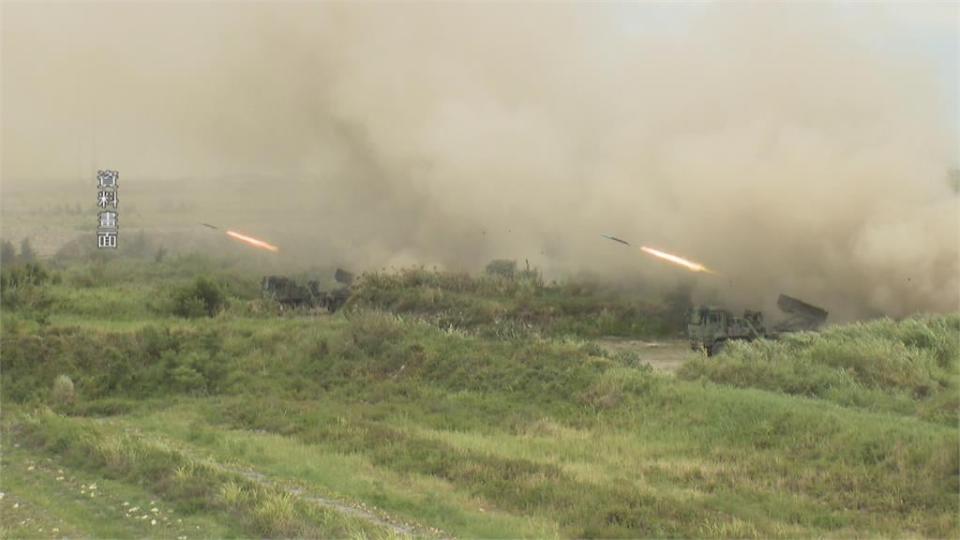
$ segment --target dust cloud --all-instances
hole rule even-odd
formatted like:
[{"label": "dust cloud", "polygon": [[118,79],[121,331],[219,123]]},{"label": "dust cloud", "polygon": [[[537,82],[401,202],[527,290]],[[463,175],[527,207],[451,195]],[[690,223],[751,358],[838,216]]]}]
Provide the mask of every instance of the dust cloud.
[{"label": "dust cloud", "polygon": [[232,222],[258,224],[254,232],[301,256],[335,258],[361,268],[421,264],[475,270],[493,257],[527,259],[554,277],[585,271],[613,281],[643,281],[669,287],[685,272],[599,236],[605,233],[691,258],[719,271],[718,276],[698,276],[697,296],[764,308],[782,291],[826,307],[836,319],[958,309],[960,298],[959,198],[947,181],[948,169],[957,166],[957,5],[896,5],[521,4],[149,3],[44,4],[6,2],[2,10],[2,180],[5,193],[27,192],[37,184],[88,184],[96,167],[118,168],[126,185],[171,183],[202,193],[188,221],[206,221],[213,210]]}]

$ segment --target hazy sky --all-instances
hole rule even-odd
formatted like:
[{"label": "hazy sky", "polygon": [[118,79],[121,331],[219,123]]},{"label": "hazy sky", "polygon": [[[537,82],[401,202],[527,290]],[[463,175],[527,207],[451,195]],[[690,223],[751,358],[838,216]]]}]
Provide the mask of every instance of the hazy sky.
[{"label": "hazy sky", "polygon": [[[765,8],[757,4],[663,3],[578,4],[559,6],[509,4],[442,7],[414,2],[398,6],[370,5],[349,9],[342,5],[221,2],[8,2],[3,3],[3,181],[7,183],[29,178],[85,177],[94,161],[156,179],[218,173],[286,173],[292,156],[269,144],[269,134],[302,121],[296,112],[283,107],[274,118],[246,121],[245,108],[271,106],[271,102],[309,98],[310,87],[297,87],[298,72],[288,69],[293,54],[305,69],[313,59],[318,70],[332,54],[350,58],[352,47],[378,41],[377,33],[410,30],[408,22],[439,11],[429,26],[444,26],[446,16],[456,25],[471,24],[465,13],[478,13],[477,25],[514,27],[531,34],[526,53],[541,54],[554,46],[559,53],[592,49],[595,69],[629,68],[644,44],[664,47],[659,53],[670,57],[672,47],[704,47],[703,28],[725,17],[733,32],[710,45],[723,47],[723,40],[754,35],[757,48],[778,37],[776,28],[763,28],[751,21],[771,20],[768,11],[780,12],[779,22],[789,23],[793,11],[800,22],[816,19],[816,32],[843,34],[843,47],[853,46],[926,71],[917,83],[938,85],[926,94],[935,96],[956,141],[958,124],[958,4],[949,2],[819,3]],[[320,34],[337,31],[331,19],[344,14],[370,22],[357,24],[358,33],[339,44]],[[442,54],[444,47],[464,37],[433,28],[437,39],[430,54]],[[221,130],[233,133],[222,145],[210,145],[209,133]],[[587,76],[581,64],[572,65],[570,77]],[[473,31],[483,39],[497,40],[496,32]],[[396,36],[415,48],[418,36]],[[694,85],[700,82],[694,74],[681,82]],[[563,34],[567,24],[581,33]],[[256,139],[251,150],[242,139]],[[819,39],[813,32],[807,36],[814,44]],[[538,65],[522,65],[535,73]],[[958,161],[956,144],[951,159]]]},{"label": "hazy sky", "polygon": [[946,172],[958,162],[958,3],[635,4],[243,3],[4,3],[2,16],[2,190],[30,189],[31,182],[88,181],[97,167],[117,168],[126,182],[162,182],[172,177],[223,189],[224,204],[229,204],[229,183],[255,176],[265,179],[264,212],[283,213],[270,238],[355,257],[357,267],[422,262],[473,268],[494,256],[533,257],[537,264],[560,271],[586,270],[655,279],[664,271],[637,254],[598,241],[599,233],[610,233],[696,258],[724,271],[724,293],[746,304],[784,291],[845,305],[851,313],[892,313],[958,308],[957,195],[947,187]]}]

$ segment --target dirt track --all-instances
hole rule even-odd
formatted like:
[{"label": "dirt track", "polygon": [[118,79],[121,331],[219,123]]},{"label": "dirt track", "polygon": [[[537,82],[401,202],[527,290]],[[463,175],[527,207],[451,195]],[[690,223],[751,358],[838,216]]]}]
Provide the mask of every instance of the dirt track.
[{"label": "dirt track", "polygon": [[598,345],[611,352],[622,352],[627,351],[636,353],[641,361],[648,364],[658,371],[673,373],[687,360],[698,355],[690,347],[688,342],[684,340],[646,341],[617,338],[602,338],[595,341]]}]

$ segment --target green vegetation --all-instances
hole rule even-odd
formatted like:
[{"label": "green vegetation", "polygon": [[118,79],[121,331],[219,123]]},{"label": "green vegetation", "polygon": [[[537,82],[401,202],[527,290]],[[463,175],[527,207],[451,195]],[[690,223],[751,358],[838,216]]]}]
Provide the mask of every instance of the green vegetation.
[{"label": "green vegetation", "polygon": [[516,261],[501,259],[497,259],[490,262],[485,268],[486,273],[493,276],[498,276],[506,278],[513,278],[516,272]]},{"label": "green vegetation", "polygon": [[7,310],[18,310],[22,317],[31,319],[42,325],[48,324],[53,301],[48,292],[48,285],[60,283],[61,279],[59,274],[49,272],[41,265],[33,262],[30,262],[7,269],[5,266],[0,274],[0,306]]},{"label": "green vegetation", "polygon": [[[4,307],[0,351],[4,448],[3,510],[16,500],[34,513],[0,521],[5,536],[34,536],[34,528],[73,536],[256,537],[640,537],[957,536],[960,481],[957,405],[960,314],[854,324],[774,342],[735,344],[715,359],[695,356],[673,377],[645,366],[643,351],[607,352],[593,337],[612,334],[635,338],[676,334],[672,313],[686,301],[682,291],[645,301],[584,283],[543,284],[535,272],[488,272],[478,277],[417,269],[361,276],[348,308],[334,316],[284,313],[257,299],[257,275],[203,257],[171,255],[158,262],[151,257],[65,262],[28,288],[47,301],[46,309],[26,302]],[[77,486],[94,483],[113,494],[102,508],[76,497]],[[154,500],[163,519],[123,518],[122,501],[141,508]],[[199,299],[190,319],[177,309]]]},{"label": "green vegetation", "polygon": [[147,490],[132,483],[110,479],[98,472],[90,472],[69,466],[58,456],[46,457],[33,450],[6,444],[2,458],[4,495],[0,500],[0,538],[62,538],[66,537],[131,538],[157,537],[164,538],[221,538],[241,536],[244,532],[229,520],[216,520],[215,516],[179,511]]},{"label": "green vegetation", "polygon": [[206,316],[213,317],[225,307],[226,301],[225,295],[221,289],[215,282],[203,277],[198,277],[191,286],[179,288],[174,292],[173,303],[173,313],[179,316],[189,318]]},{"label": "green vegetation", "polygon": [[732,342],[726,352],[716,358],[702,358],[685,365],[678,375],[689,380],[704,377],[713,381],[743,387],[753,387],[828,400],[842,405],[919,417],[956,426],[960,416],[960,314],[941,317],[917,317],[898,322],[882,320],[831,328],[819,334],[803,333],[788,335],[779,341]]},{"label": "green vegetation", "polygon": [[201,510],[213,513],[225,513],[225,518],[239,521],[242,529],[258,535],[280,537],[307,536],[386,536],[385,531],[379,531],[363,522],[347,519],[333,511],[324,511],[296,499],[281,488],[265,485],[236,472],[192,458],[181,451],[162,442],[98,427],[92,423],[71,421],[47,411],[41,411],[18,423],[14,429],[17,438],[36,448],[48,450],[62,457],[65,464],[100,472],[108,478],[128,480],[150,485],[155,493],[175,502],[180,511],[191,513]]},{"label": "green vegetation", "polygon": [[439,327],[463,330],[489,338],[514,338],[538,335],[560,337],[573,335],[583,337],[620,336],[653,338],[675,334],[680,331],[676,314],[686,309],[685,299],[647,300],[623,294],[619,291],[603,289],[594,284],[576,282],[546,285],[536,270],[515,271],[512,261],[493,261],[484,276],[475,277],[467,274],[430,271],[420,268],[405,269],[395,273],[366,274],[362,276],[350,304],[421,318]]}]

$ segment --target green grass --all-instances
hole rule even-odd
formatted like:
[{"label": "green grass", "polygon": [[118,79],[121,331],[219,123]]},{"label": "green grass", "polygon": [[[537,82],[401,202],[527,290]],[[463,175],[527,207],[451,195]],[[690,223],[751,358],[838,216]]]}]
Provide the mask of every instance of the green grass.
[{"label": "green grass", "polygon": [[351,304],[420,317],[439,327],[462,329],[490,338],[527,337],[533,333],[555,336],[574,335],[588,337],[613,336],[640,337],[661,337],[679,332],[683,306],[619,291],[599,288],[586,283],[553,284],[545,286],[536,278],[511,278],[495,275],[471,276],[464,273],[451,273],[411,268],[392,273],[365,274],[361,277]]},{"label": "green grass", "polygon": [[176,440],[213,459],[240,463],[279,479],[298,483],[329,496],[366,501],[393,514],[429,523],[444,530],[457,529],[461,535],[486,537],[521,536],[556,536],[556,527],[548,520],[534,520],[497,511],[482,499],[458,491],[450,483],[428,475],[409,475],[382,468],[357,453],[344,453],[269,432],[229,429],[210,422],[201,411],[211,415],[227,404],[217,401],[189,402],[137,418],[128,424],[149,433],[158,434]]},{"label": "green grass", "polygon": [[778,341],[732,342],[724,354],[714,358],[702,358],[689,363],[678,374],[685,379],[706,378],[713,381],[743,387],[753,387],[824,399],[847,406],[919,417],[952,425],[958,424],[960,408],[960,315],[916,317],[897,322],[888,319],[830,328],[819,334],[805,333],[789,335]]},{"label": "green grass", "polygon": [[[674,335],[682,330],[683,300],[669,296],[659,297],[602,288],[586,283],[543,284],[536,280],[485,275],[477,276],[412,268],[393,273],[377,273],[360,275],[350,305],[356,308],[386,311],[422,319],[437,327],[461,330],[492,339],[526,338],[533,335],[594,337],[617,336],[640,338]],[[57,263],[51,267],[55,282],[44,287],[5,293],[13,299],[24,296],[22,311],[31,318],[41,315],[57,324],[91,320],[117,322],[169,319],[175,315],[175,291],[193,281],[196,276],[207,275],[226,292],[230,302],[227,312],[240,317],[276,315],[276,307],[252,301],[259,295],[259,276],[244,270],[240,260],[220,261],[196,255],[171,256],[158,263],[147,257],[124,257],[107,261],[97,252],[84,258]],[[329,281],[329,276],[304,273],[301,277],[321,277]]]},{"label": "green grass", "polygon": [[218,522],[230,523],[235,530],[247,535],[274,537],[393,537],[392,532],[369,523],[310,503],[294,496],[282,487],[258,482],[213,462],[196,458],[164,440],[152,439],[88,421],[66,419],[46,410],[32,414],[18,415],[6,429],[6,436],[22,442],[25,446],[61,456],[67,465],[102,474],[105,478],[149,485],[160,496],[173,503],[178,511],[216,517]]},{"label": "green grass", "polygon": [[[0,367],[5,440],[22,446],[4,454],[3,490],[31,508],[56,507],[58,512],[34,514],[28,527],[59,528],[71,536],[143,537],[153,530],[88,511],[59,480],[22,473],[27,460],[53,459],[73,477],[99,482],[120,498],[155,499],[211,537],[380,537],[404,534],[479,537],[660,537],[957,536],[960,463],[956,411],[959,314],[857,324],[770,342],[734,345],[717,358],[694,357],[674,378],[641,366],[636,355],[608,353],[590,339],[613,328],[646,335],[663,301],[617,300],[601,289],[415,270],[365,277],[350,308],[334,316],[273,315],[242,289],[256,278],[241,273],[221,280],[232,305],[214,318],[184,319],[172,316],[163,303],[172,290],[193,281],[187,274],[130,265],[145,279],[78,285],[70,275],[87,270],[66,266],[59,284],[42,285],[54,307],[46,318],[28,304],[3,314]],[[52,394],[54,379],[69,377],[75,393]],[[29,529],[3,518],[9,536],[29,536]],[[596,322],[603,312],[624,320]]]},{"label": "green grass", "polygon": [[0,501],[0,535],[6,538],[71,537],[137,538],[146,537],[175,538],[183,536],[190,538],[234,537],[243,534],[230,519],[217,520],[210,516],[179,512],[169,502],[138,486],[105,478],[101,475],[66,465],[60,460],[51,460],[44,454],[6,444],[2,459],[4,496]]},{"label": "green grass", "polygon": [[[631,390],[620,405],[600,415],[579,413],[565,418],[562,407],[539,418],[516,417],[507,422],[482,422],[471,418],[450,426],[451,421],[389,414],[386,406],[336,405],[343,400],[283,403],[249,402],[228,404],[219,412],[233,428],[264,430],[341,453],[363,455],[377,466],[408,474],[438,477],[509,512],[556,520],[565,536],[620,535],[699,536],[705,524],[729,514],[752,525],[760,536],[841,532],[845,529],[896,534],[904,532],[897,517],[923,507],[929,521],[913,532],[938,536],[955,527],[956,489],[956,431],[919,422],[904,425],[897,417],[852,413],[836,406],[761,392],[664,382],[659,388]],[[449,397],[440,407],[472,409],[479,396],[469,399]],[[726,508],[729,500],[750,501],[735,508]]]}]

